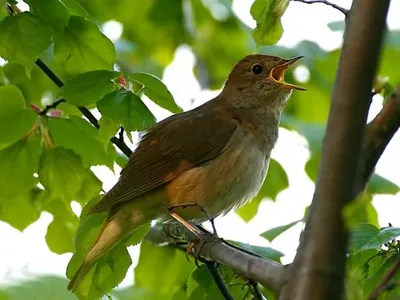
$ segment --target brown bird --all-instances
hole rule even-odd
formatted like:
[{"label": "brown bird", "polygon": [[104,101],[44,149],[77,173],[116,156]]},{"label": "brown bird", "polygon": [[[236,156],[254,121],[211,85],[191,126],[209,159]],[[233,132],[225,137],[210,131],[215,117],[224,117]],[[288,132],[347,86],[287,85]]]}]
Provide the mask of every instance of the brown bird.
[{"label": "brown bird", "polygon": [[124,169],[117,184],[91,209],[90,213],[108,212],[108,216],[96,241],[91,248],[82,264],[70,282],[68,289],[75,291],[89,271],[104,254],[143,224],[155,219],[169,219],[168,209],[186,204],[198,206],[178,207],[172,210],[183,219],[197,225],[208,220],[201,208],[212,218],[225,214],[252,199],[259,192],[267,173],[271,151],[277,140],[281,113],[293,89],[302,90],[306,89],[284,82],[284,72],[301,57],[286,60],[275,56],[257,54],[247,56],[236,64],[229,76],[221,93],[215,98],[201,106],[189,111],[174,115],[156,124],[146,133]]}]

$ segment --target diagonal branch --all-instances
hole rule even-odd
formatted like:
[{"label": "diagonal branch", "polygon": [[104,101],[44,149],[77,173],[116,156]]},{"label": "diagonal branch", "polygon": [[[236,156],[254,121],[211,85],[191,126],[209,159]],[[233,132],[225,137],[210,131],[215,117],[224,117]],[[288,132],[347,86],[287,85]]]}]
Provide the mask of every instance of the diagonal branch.
[{"label": "diagonal branch", "polygon": [[346,9],[333,3],[326,0],[291,0],[294,1],[299,2],[307,4],[321,3],[332,7],[343,13],[346,17],[349,11]]},{"label": "diagonal branch", "polygon": [[[36,64],[57,86],[61,88],[64,84],[62,80],[40,59],[37,59]],[[114,136],[109,140],[114,144],[129,158],[132,153],[132,151],[126,144],[123,139],[120,139]],[[98,121],[94,115],[87,108],[82,106],[78,106],[78,108],[81,112],[89,121],[92,125],[98,129],[100,128]],[[50,105],[43,111],[46,111],[51,108],[55,108],[55,106]],[[66,102],[61,99],[56,101],[57,105],[62,102]]]}]

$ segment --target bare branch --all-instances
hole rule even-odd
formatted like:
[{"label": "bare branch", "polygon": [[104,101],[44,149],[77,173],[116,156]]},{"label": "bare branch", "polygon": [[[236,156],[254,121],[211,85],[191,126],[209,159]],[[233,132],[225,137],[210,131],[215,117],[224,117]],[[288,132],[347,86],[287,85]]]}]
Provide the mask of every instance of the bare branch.
[{"label": "bare branch", "polygon": [[299,2],[307,4],[321,3],[332,7],[338,10],[344,14],[346,17],[349,11],[346,9],[328,1],[324,0],[291,0],[294,1]]},{"label": "bare branch", "polygon": [[294,261],[290,268],[290,279],[280,292],[280,299],[341,299],[343,295],[344,279],[348,235],[343,224],[342,210],[347,203],[353,199],[359,191],[355,189],[358,178],[361,153],[365,130],[365,125],[371,98],[372,85],[383,39],[387,12],[389,7],[390,0],[375,1],[354,0],[348,19],[334,90],[322,155],[320,170],[315,192],[304,232],[302,234],[299,248]]},{"label": "bare branch", "polygon": [[[274,261],[262,257],[245,250],[233,246],[220,239],[204,244],[200,250],[201,256],[205,258],[222,264],[232,269],[232,271],[254,282],[257,282],[275,291],[279,290],[285,274],[285,267]],[[153,226],[146,238],[156,244],[163,245],[169,244],[176,245],[176,239],[184,239],[190,242],[196,237],[181,225],[169,224],[162,226]]]}]

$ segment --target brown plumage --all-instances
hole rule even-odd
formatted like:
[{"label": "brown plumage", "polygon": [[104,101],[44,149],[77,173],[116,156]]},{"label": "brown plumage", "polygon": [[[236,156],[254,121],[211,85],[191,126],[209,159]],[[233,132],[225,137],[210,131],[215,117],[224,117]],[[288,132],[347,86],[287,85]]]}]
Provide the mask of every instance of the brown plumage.
[{"label": "brown plumage", "polygon": [[[169,219],[166,209],[179,205],[195,203],[205,209],[211,217],[222,215],[246,202],[257,194],[266,176],[271,151],[277,139],[280,115],[293,89],[303,89],[283,81],[284,71],[299,58],[285,60],[278,57],[257,54],[247,56],[236,64],[228,78],[224,88],[220,95],[198,108],[172,116],[158,123],[147,132],[121,173],[118,183],[91,209],[90,213],[109,212],[108,217],[98,238],[87,255],[82,265],[70,282],[68,289],[74,291],[97,261],[109,250],[141,225],[153,219]],[[189,207],[184,209],[176,207],[175,212],[188,221],[195,223],[200,223],[208,219],[198,207]]]}]

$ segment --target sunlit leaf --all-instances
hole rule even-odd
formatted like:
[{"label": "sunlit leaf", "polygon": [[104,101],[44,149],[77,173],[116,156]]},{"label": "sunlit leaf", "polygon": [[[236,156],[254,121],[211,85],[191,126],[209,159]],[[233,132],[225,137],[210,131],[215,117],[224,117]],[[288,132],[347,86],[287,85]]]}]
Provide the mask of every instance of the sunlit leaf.
[{"label": "sunlit leaf", "polygon": [[394,195],[398,193],[400,189],[397,185],[381,176],[377,174],[373,174],[367,186],[367,191],[372,194],[389,194]]},{"label": "sunlit leaf", "polygon": [[182,109],[176,104],[172,95],[162,81],[158,78],[153,75],[146,73],[129,73],[129,78],[134,80],[144,86],[144,93],[153,101],[159,106],[168,110],[174,113],[182,112]]},{"label": "sunlit leaf", "polygon": [[39,140],[30,137],[28,140],[22,139],[1,150],[0,153],[0,195],[9,196],[20,194],[27,193],[30,188],[36,185],[37,181],[33,174],[37,172],[40,152]]},{"label": "sunlit leaf", "polygon": [[30,11],[37,16],[48,23],[53,27],[54,31],[58,32],[68,25],[69,17],[70,17],[68,9],[65,6],[62,1],[58,0],[45,0],[47,1],[39,0],[24,0],[30,7]]},{"label": "sunlit leaf", "polygon": [[92,71],[82,74],[81,74],[66,82],[64,86],[60,90],[59,97],[63,97],[71,104],[79,106],[86,106],[94,103],[99,100],[105,95],[111,92],[116,89],[116,85],[111,81],[117,77],[120,73],[112,71],[101,70],[99,71]]},{"label": "sunlit leaf", "polygon": [[230,241],[233,243],[239,246],[244,249],[249,251],[280,263],[280,258],[285,255],[281,252],[277,250],[270,247],[266,247],[256,246],[236,241]]},{"label": "sunlit leaf", "polygon": [[57,147],[42,152],[38,173],[41,184],[50,192],[53,197],[63,199],[69,202],[75,198],[75,197],[81,189],[84,181],[86,179],[88,170],[83,167],[80,157],[72,151],[61,147]]},{"label": "sunlit leaf", "polygon": [[274,44],[278,42],[281,37],[283,33],[282,25],[280,20],[284,13],[289,3],[289,0],[255,0],[251,8],[250,12],[253,18],[257,23],[257,27],[253,31],[253,37],[255,41],[259,45],[265,45]]},{"label": "sunlit leaf", "polygon": [[266,231],[259,236],[261,236],[268,240],[270,242],[271,242],[277,237],[297,224],[303,220],[298,220],[288,224],[280,226],[270,229]]},{"label": "sunlit leaf", "polygon": [[9,128],[9,130],[4,130],[0,135],[0,149],[1,149],[11,144],[24,137],[25,134],[33,127],[34,123],[37,118],[37,114],[33,110],[29,109],[19,109],[12,112],[8,114],[0,114],[0,124],[5,127]]},{"label": "sunlit leaf", "polygon": [[9,16],[0,21],[0,57],[3,57],[7,61],[21,64],[28,70],[30,69],[33,62],[38,58],[40,54],[50,46],[52,41],[53,31],[51,27],[44,21],[28,12],[24,12],[19,14]]},{"label": "sunlit leaf", "polygon": [[17,194],[19,195],[5,197],[0,195],[0,220],[8,223],[15,228],[21,231],[34,222],[39,218],[41,210],[40,209],[40,205],[36,203],[36,201],[41,192],[38,188],[34,188],[28,191]]},{"label": "sunlit leaf", "polygon": [[76,16],[71,16],[67,27],[61,32],[56,35],[54,40],[55,44],[54,49],[54,55],[56,59],[65,69],[67,73],[74,75],[94,70],[106,69],[107,70],[112,70],[116,57],[114,46],[112,42],[105,36],[104,36],[96,25],[90,21],[82,17]]},{"label": "sunlit leaf", "polygon": [[79,117],[73,116],[68,119],[62,118],[49,118],[48,124],[53,141],[55,146],[58,146],[73,150],[77,154],[81,156],[84,166],[95,165],[106,165],[112,169],[113,161],[112,157],[109,157],[102,143],[97,136],[97,130],[85,120]]},{"label": "sunlit leaf", "polygon": [[0,86],[0,117],[11,113],[21,109],[25,107],[25,101],[22,92],[16,87],[12,85],[3,85],[5,86]]},{"label": "sunlit leaf", "polygon": [[155,124],[156,119],[140,98],[131,91],[121,89],[108,94],[103,98],[97,102],[97,106],[102,115],[109,118],[118,123],[122,124],[127,131],[141,131],[147,129]]},{"label": "sunlit leaf", "polygon": [[343,217],[346,225],[349,230],[351,230],[358,226],[361,223],[368,223],[378,227],[379,222],[378,221],[378,214],[375,208],[372,203],[372,195],[366,192],[361,192],[356,199],[348,203],[343,210]]}]

